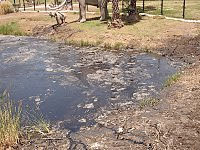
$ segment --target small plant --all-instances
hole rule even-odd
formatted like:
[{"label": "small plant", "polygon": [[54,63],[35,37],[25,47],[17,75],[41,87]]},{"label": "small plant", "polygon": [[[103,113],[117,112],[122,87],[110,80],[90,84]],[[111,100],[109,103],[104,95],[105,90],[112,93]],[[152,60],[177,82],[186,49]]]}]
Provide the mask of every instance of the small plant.
[{"label": "small plant", "polygon": [[119,50],[120,49],[125,46],[122,44],[124,43],[118,42],[114,44],[113,49]]},{"label": "small plant", "polygon": [[151,98],[147,99],[143,99],[140,103],[139,106],[141,109],[145,107],[151,107],[155,106],[159,103],[159,99]]},{"label": "small plant", "polygon": [[174,74],[167,79],[164,84],[166,88],[167,87],[172,85],[178,81],[181,75],[180,73],[176,73]]},{"label": "small plant", "polygon": [[90,43],[87,41],[81,40],[80,43],[80,47],[86,47],[90,46]]},{"label": "small plant", "polygon": [[5,25],[0,25],[0,34],[7,35],[13,35],[22,36],[26,34],[21,31],[20,30],[20,29],[16,22],[10,22],[12,23],[3,24]]},{"label": "small plant", "polygon": [[102,46],[106,49],[112,49],[112,45],[109,43],[104,43],[104,46]]},{"label": "small plant", "polygon": [[43,136],[45,133],[49,133],[50,131],[50,123],[43,118],[39,118],[41,119],[36,120],[32,126],[31,127],[33,132],[42,134]]},{"label": "small plant", "polygon": [[80,47],[90,47],[99,46],[96,44],[99,44],[95,42],[91,42],[82,40],[78,41],[72,40],[67,40],[66,39],[65,44],[70,45],[72,45]]},{"label": "small plant", "polygon": [[17,106],[9,97],[9,94],[5,91],[0,97],[0,149],[6,147],[8,147],[14,144],[16,144],[19,139],[20,131],[20,119],[22,110],[22,106],[20,102]]},{"label": "small plant", "polygon": [[14,11],[14,8],[12,4],[8,1],[2,1],[4,2],[0,2],[0,15],[11,13],[15,12]]},{"label": "small plant", "polygon": [[39,107],[38,109],[36,105],[34,108],[33,104],[30,108],[30,106],[26,106],[26,111],[24,112],[26,117],[26,121],[28,121],[28,122],[25,128],[24,129],[24,130],[26,133],[25,137],[26,136],[31,137],[39,134],[40,135],[45,135],[45,134],[50,132],[50,122],[45,119],[43,115],[39,112],[38,111]]},{"label": "small plant", "polygon": [[102,41],[98,40],[95,42],[96,47],[97,46],[98,46],[102,44]]}]

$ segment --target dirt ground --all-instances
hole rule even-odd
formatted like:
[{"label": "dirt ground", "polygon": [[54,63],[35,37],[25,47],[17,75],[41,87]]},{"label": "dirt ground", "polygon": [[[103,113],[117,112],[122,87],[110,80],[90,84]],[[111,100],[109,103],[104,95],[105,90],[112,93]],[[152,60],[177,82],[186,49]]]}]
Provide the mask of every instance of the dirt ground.
[{"label": "dirt ground", "polygon": [[198,66],[196,67],[192,67],[187,69],[176,84],[170,87],[165,89],[162,93],[162,97],[161,101],[159,105],[155,107],[142,109],[129,107],[121,108],[108,112],[107,114],[98,118],[97,120],[99,124],[92,128],[85,130],[79,132],[76,136],[80,139],[87,145],[101,149],[117,149],[121,150],[130,149],[150,149],[163,150],[165,149],[172,150],[176,149],[181,150],[198,150],[200,146],[200,117],[199,119],[200,111],[200,106],[199,102],[200,98],[200,70]]},{"label": "dirt ground", "polygon": [[138,22],[131,25],[126,25],[120,29],[115,29],[107,30],[107,22],[99,22],[97,14],[87,14],[88,21],[83,24],[77,22],[78,14],[74,13],[70,13],[64,14],[68,17],[66,18],[67,23],[57,28],[53,29],[52,27],[56,22],[54,18],[50,18],[47,13],[18,13],[14,14],[5,15],[0,17],[0,24],[12,22],[16,22],[20,27],[22,31],[30,35],[49,38],[55,41],[68,41],[68,43],[77,43],[83,41],[86,43],[96,45],[104,47],[108,45],[112,47],[125,47],[132,48],[135,50],[153,52],[166,56],[166,55],[172,57],[172,56],[180,58],[187,62],[192,63],[196,61],[196,56],[194,59],[193,56],[199,55],[199,51],[195,48],[199,48],[199,42],[200,24],[190,23],[186,23],[178,21],[174,21],[163,19],[159,17],[144,17]]},{"label": "dirt ground", "polygon": [[200,59],[200,24],[172,21],[159,18],[153,18],[143,17],[141,21],[131,25],[127,25],[120,29],[115,29],[107,30],[107,24],[98,22],[98,20],[92,20],[98,15],[88,15],[89,21],[84,24],[77,23],[78,14],[67,14],[67,21],[68,23],[54,30],[50,26],[56,22],[43,14],[35,13],[30,14],[26,13],[18,13],[0,17],[0,24],[7,22],[14,21],[18,23],[23,30],[31,35],[50,38],[57,41],[74,40],[78,41],[81,40],[92,42],[96,42],[101,41],[100,47],[106,43],[115,44],[120,42],[125,46],[138,51],[147,51],[154,52],[173,59],[175,58],[186,62],[191,65],[184,69],[179,80],[173,85],[164,89],[161,93],[161,98],[159,105],[152,107],[139,108],[128,106],[121,107],[104,113],[96,119],[97,125],[91,128],[83,129],[78,133],[71,135],[70,139],[74,138],[77,142],[74,146],[75,149],[112,149],[117,150],[134,149],[162,150],[166,149],[171,150],[198,150],[200,146],[200,69],[199,65]]}]

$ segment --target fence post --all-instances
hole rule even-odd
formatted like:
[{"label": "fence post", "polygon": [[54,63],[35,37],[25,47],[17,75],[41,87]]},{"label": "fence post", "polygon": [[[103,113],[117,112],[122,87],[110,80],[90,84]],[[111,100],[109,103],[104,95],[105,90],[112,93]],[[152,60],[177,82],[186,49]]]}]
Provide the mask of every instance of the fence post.
[{"label": "fence post", "polygon": [[25,12],[25,0],[23,0],[23,4],[24,10]]},{"label": "fence post", "polygon": [[45,0],[45,11],[47,11],[47,0]]},{"label": "fence post", "polygon": [[73,10],[73,1],[71,0],[71,10]]},{"label": "fence post", "polygon": [[86,10],[89,11],[89,8],[87,4],[86,6]]},{"label": "fence post", "polygon": [[122,0],[122,11],[124,11],[124,0]]},{"label": "fence post", "polygon": [[183,0],[183,20],[185,17],[185,10],[186,4],[186,0]]},{"label": "fence post", "polygon": [[143,14],[145,10],[145,0],[143,0]]},{"label": "fence post", "polygon": [[35,10],[35,0],[33,0],[34,8],[34,12]]},{"label": "fence post", "polygon": [[161,15],[163,15],[163,0],[161,0]]}]

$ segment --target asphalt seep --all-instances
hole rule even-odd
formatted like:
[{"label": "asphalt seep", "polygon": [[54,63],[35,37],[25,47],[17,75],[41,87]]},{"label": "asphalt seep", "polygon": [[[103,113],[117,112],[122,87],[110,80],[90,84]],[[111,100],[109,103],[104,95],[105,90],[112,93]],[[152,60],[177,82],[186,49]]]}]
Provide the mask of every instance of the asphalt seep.
[{"label": "asphalt seep", "polygon": [[[9,87],[9,91],[12,99],[18,100],[22,100],[24,105],[34,106],[49,120],[53,122],[60,128],[68,130],[67,138],[69,142],[68,149],[87,149],[88,145],[85,142],[78,138],[76,133],[91,126],[96,126],[100,123],[96,123],[99,118],[104,117],[105,113],[122,107],[138,105],[141,101],[152,97],[159,99],[159,93],[162,88],[165,81],[168,77],[176,72],[184,65],[180,62],[155,55],[144,53],[136,53],[129,49],[122,51],[106,51],[96,47],[75,47],[36,38],[28,37],[0,36],[0,81],[1,83],[0,92]],[[147,147],[152,147],[142,140],[137,140],[120,136],[131,133],[123,131],[119,128],[115,129],[104,124],[101,128],[108,132],[117,141],[124,141]],[[92,148],[98,147],[98,142]]]}]

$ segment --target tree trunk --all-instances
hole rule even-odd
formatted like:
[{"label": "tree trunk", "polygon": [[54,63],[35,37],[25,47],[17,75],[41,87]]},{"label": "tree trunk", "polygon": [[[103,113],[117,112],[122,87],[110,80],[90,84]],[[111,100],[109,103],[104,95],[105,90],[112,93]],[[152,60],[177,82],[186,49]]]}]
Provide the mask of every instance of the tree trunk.
[{"label": "tree trunk", "polygon": [[119,5],[117,4],[119,4],[119,0],[112,0],[112,22],[118,19],[120,19]]},{"label": "tree trunk", "polygon": [[123,27],[123,24],[120,17],[119,4],[119,0],[112,0],[112,16],[111,25],[108,26],[111,28],[119,28]]},{"label": "tree trunk", "polygon": [[130,0],[130,3],[128,9],[128,15],[126,19],[126,22],[129,23],[133,23],[139,21],[141,18],[137,11],[136,2],[136,0]]},{"label": "tree trunk", "polygon": [[129,11],[129,15],[132,15],[137,13],[136,2],[136,0],[131,0],[130,3]]}]

